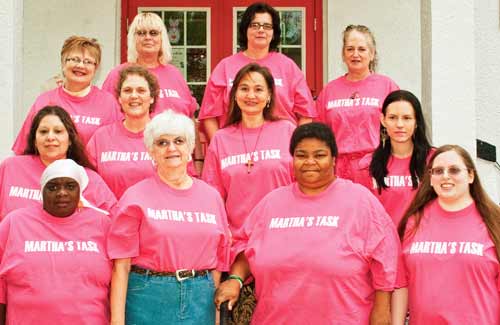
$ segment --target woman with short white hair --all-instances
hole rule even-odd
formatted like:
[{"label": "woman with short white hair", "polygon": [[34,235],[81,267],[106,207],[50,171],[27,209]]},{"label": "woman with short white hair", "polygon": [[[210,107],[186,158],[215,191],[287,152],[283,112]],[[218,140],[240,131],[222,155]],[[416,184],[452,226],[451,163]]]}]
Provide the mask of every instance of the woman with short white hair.
[{"label": "woman with short white hair", "polygon": [[188,175],[187,166],[194,148],[195,134],[193,122],[186,116],[168,110],[153,118],[144,131],[145,144],[156,166],[156,174],[132,186],[124,193],[117,206],[108,241],[108,253],[115,262],[112,279],[111,300],[111,312],[112,324],[215,324],[215,309],[212,301],[215,288],[219,283],[220,271],[226,271],[228,266],[229,233],[223,201],[217,191],[205,183]]},{"label": "woman with short white hair", "polygon": [[193,115],[198,106],[196,100],[192,95],[183,76],[179,70],[169,62],[172,60],[172,51],[168,37],[167,30],[163,21],[156,13],[139,13],[134,19],[129,28],[127,39],[128,43],[127,62],[116,67],[110,71],[101,88],[116,96],[120,92],[116,92],[119,79],[119,74],[122,69],[132,63],[137,64],[147,69],[157,77],[160,88],[159,93],[159,97],[156,106],[155,115],[168,109],[172,109],[189,117],[193,117]]}]

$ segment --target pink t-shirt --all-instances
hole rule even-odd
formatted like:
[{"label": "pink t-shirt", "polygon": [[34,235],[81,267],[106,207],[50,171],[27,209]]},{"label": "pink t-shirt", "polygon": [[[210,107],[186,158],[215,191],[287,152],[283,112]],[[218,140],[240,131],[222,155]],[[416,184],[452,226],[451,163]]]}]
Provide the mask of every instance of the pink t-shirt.
[{"label": "pink t-shirt", "polygon": [[374,298],[375,290],[393,291],[395,283],[399,243],[394,225],[380,204],[366,188],[346,180],[337,178],[324,192],[313,196],[303,194],[296,183],[272,191],[254,208],[244,226],[243,236],[235,239],[234,252],[244,251],[255,279],[257,304],[251,324],[368,324]]},{"label": "pink t-shirt", "polygon": [[329,82],[321,92],[318,97],[316,104],[319,121],[326,123],[331,127],[334,132],[339,152],[339,154],[344,154],[364,152],[371,152],[379,145],[380,121],[380,115],[383,102],[388,94],[393,91],[399,89],[397,85],[389,78],[385,76],[377,74],[372,74],[361,81],[353,82],[346,79],[345,75]]},{"label": "pink t-shirt", "polygon": [[112,268],[112,264],[106,253],[106,234],[109,228],[110,218],[92,209],[84,208],[68,217],[60,218],[50,215],[38,205],[16,210],[8,215],[0,224],[0,276],[6,287],[7,315],[7,324],[109,324],[109,293]]},{"label": "pink t-shirt", "polygon": [[164,183],[156,174],[131,187],[125,192],[117,205],[108,241],[108,252],[111,259],[132,258],[132,263],[151,270],[172,272],[181,269],[193,269],[197,270],[216,269],[225,272],[229,266],[229,257],[230,235],[223,203],[218,192],[202,181],[194,178],[191,188],[184,190],[174,189]]},{"label": "pink t-shirt", "polygon": [[258,60],[253,60],[247,57],[241,52],[239,52],[220,61],[212,73],[206,87],[200,111],[199,120],[215,117],[219,118],[219,126],[224,127],[227,118],[229,103],[229,96],[234,78],[239,70],[246,65],[253,62],[257,63],[268,68],[274,77],[276,92],[275,115],[289,120],[296,124],[297,120],[296,114],[301,116],[315,118],[317,115],[312,97],[303,73],[291,59],[281,53],[275,52],[270,52],[265,58]]},{"label": "pink t-shirt", "polygon": [[113,124],[105,126],[99,129],[90,140],[87,146],[87,150],[97,168],[97,170],[117,198],[120,198],[126,189],[140,181],[153,175],[155,171],[152,160],[145,146],[143,138],[143,132],[133,133],[125,128],[122,121]]},{"label": "pink t-shirt", "polygon": [[[27,155],[21,155],[6,158],[0,165],[0,220],[4,218],[10,211],[32,205],[39,205],[42,199],[42,194],[40,188],[40,178],[46,166],[41,162],[39,156]],[[89,183],[83,194],[86,199],[95,206],[109,212],[116,203],[116,199],[114,195],[99,175],[92,170],[85,168],[89,179]]]},{"label": "pink t-shirt", "polygon": [[499,263],[496,254],[496,250],[485,225],[474,203],[461,210],[453,212],[445,211],[435,199],[425,208],[418,230],[412,238],[408,236],[414,225],[413,218],[409,221],[403,245],[403,257],[409,293],[410,325],[466,324],[500,324]]},{"label": "pink t-shirt", "polygon": [[[240,124],[221,129],[217,131],[208,148],[203,169],[202,179],[217,189],[221,194],[226,203],[226,207],[230,228],[233,235],[239,231],[252,208],[268,193],[278,187],[290,184],[293,178],[292,173],[292,158],[288,151],[290,138],[295,128],[293,124],[286,120],[265,123],[262,128],[242,128]],[[254,163],[249,174],[247,164],[249,157],[253,159]]]},{"label": "pink t-shirt", "polygon": [[[179,70],[174,66],[170,64],[165,65],[159,65],[158,67],[148,70],[157,77],[159,88],[159,92],[158,101],[155,106],[154,115],[158,114],[168,109],[172,109],[177,112],[192,118],[194,113],[198,107],[196,100],[191,94],[191,92],[184,78]],[[116,90],[119,80],[119,74],[122,69],[126,67],[130,63],[124,63],[112,69],[109,73],[101,88],[110,93],[116,98]]]},{"label": "pink t-shirt", "polygon": [[31,108],[19,132],[12,149],[18,155],[22,154],[26,148],[29,132],[34,116],[43,108],[49,105],[54,106],[59,106],[67,111],[71,116],[84,145],[88,142],[93,133],[101,126],[112,123],[122,118],[119,106],[112,96],[96,87],[92,85],[89,94],[83,97],[79,97],[73,96],[64,91],[62,86],[46,92],[38,96]]}]

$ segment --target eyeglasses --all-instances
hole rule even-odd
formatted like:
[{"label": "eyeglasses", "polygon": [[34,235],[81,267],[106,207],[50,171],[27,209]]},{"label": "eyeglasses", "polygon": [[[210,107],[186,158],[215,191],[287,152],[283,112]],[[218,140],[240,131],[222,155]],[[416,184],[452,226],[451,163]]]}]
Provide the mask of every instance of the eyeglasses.
[{"label": "eyeglasses", "polygon": [[148,30],[150,31],[144,30],[137,30],[136,33],[137,36],[143,38],[147,36],[149,34],[150,37],[156,37],[160,35],[160,31],[156,30]]},{"label": "eyeglasses", "polygon": [[273,24],[267,23],[263,23],[253,22],[249,24],[249,28],[250,28],[257,31],[262,27],[264,30],[268,31],[273,30]]},{"label": "eyeglasses", "polygon": [[77,64],[83,63],[83,65],[87,67],[90,66],[96,66],[96,62],[93,61],[89,59],[83,59],[83,60],[79,57],[69,57],[65,59],[65,62],[70,62],[74,64],[75,65],[79,65]]},{"label": "eyeglasses", "polygon": [[456,166],[451,166],[447,168],[443,167],[439,167],[431,168],[430,171],[431,175],[437,177],[442,177],[446,172],[448,176],[454,177],[458,176],[462,171],[466,171],[469,169],[463,169]]},{"label": "eyeglasses", "polygon": [[183,137],[178,137],[173,140],[161,139],[155,140],[154,143],[157,147],[164,148],[168,147],[173,143],[175,147],[184,145],[186,143],[186,139]]}]

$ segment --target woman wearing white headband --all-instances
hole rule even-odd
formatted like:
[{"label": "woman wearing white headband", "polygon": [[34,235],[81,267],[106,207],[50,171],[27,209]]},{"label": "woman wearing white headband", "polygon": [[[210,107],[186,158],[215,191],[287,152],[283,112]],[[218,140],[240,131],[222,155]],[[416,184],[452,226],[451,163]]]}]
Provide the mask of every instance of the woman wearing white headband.
[{"label": "woman wearing white headband", "polygon": [[89,182],[84,168],[69,159],[62,159],[53,162],[46,168],[41,177],[42,200],[43,204],[15,210],[7,215],[0,225],[0,275],[2,282],[0,297],[0,310],[7,311],[6,324],[109,324],[109,293],[112,265],[106,254],[105,238],[110,222],[107,212],[91,205],[81,194]]}]

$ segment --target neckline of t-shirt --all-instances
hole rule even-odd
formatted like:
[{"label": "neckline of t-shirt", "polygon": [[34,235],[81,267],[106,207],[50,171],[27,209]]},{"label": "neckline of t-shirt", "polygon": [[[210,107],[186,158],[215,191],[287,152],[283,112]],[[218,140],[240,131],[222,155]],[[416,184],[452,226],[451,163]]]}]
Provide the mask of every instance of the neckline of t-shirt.
[{"label": "neckline of t-shirt", "polygon": [[476,208],[475,203],[474,201],[465,207],[459,210],[453,211],[449,211],[444,209],[439,202],[440,201],[436,198],[434,202],[433,201],[434,207],[440,215],[447,218],[451,218],[468,217],[472,214],[474,209]]},{"label": "neckline of t-shirt", "polygon": [[73,223],[77,216],[81,210],[82,210],[86,208],[77,208],[74,213],[69,216],[65,217],[56,217],[52,215],[43,209],[43,204],[42,202],[40,207],[42,212],[41,214],[43,219],[48,222],[55,224],[64,224]]},{"label": "neckline of t-shirt", "polygon": [[[86,95],[82,97],[74,96],[66,92],[63,88],[63,86],[60,86],[58,89],[59,94],[61,97],[65,97],[72,101],[73,102],[81,102],[86,101],[94,95],[95,91],[95,86],[93,85],[89,86],[91,87],[89,93]],[[62,108],[66,109],[65,107]]]},{"label": "neckline of t-shirt", "polygon": [[143,138],[143,134],[144,130],[137,133],[135,133],[127,129],[124,125],[124,120],[121,120],[117,122],[117,123],[120,130],[123,134],[130,138]]},{"label": "neckline of t-shirt", "polygon": [[254,59],[250,58],[243,53],[243,51],[241,51],[237,53],[247,61],[250,62],[262,62],[271,58],[276,52],[274,51],[269,51],[267,55],[265,57],[258,59]]},{"label": "neckline of t-shirt", "polygon": [[298,183],[296,180],[292,185],[292,191],[295,196],[302,199],[309,200],[315,200],[320,199],[326,195],[330,192],[339,184],[345,181],[337,176],[334,181],[322,192],[314,195],[308,195],[302,192],[299,187]]},{"label": "neckline of t-shirt", "polygon": [[177,189],[173,188],[167,184],[163,181],[161,179],[157,172],[156,172],[154,176],[154,178],[157,183],[161,188],[170,193],[179,196],[187,196],[191,194],[195,189],[196,186],[198,186],[197,179],[191,176],[188,177],[191,177],[193,181],[192,186],[186,189]]},{"label": "neckline of t-shirt", "polygon": [[342,76],[342,80],[344,84],[349,85],[357,85],[366,82],[370,79],[371,79],[378,75],[376,73],[372,73],[368,75],[368,76],[361,80],[353,81],[348,80],[347,77],[347,73]]}]

